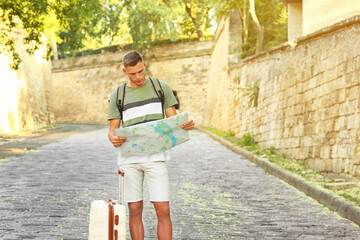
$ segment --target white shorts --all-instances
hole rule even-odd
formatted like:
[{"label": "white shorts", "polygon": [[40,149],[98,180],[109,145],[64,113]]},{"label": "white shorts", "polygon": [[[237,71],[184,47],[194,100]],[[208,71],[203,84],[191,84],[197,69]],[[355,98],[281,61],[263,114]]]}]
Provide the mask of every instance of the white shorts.
[{"label": "white shorts", "polygon": [[149,198],[151,202],[158,202],[169,201],[169,180],[168,173],[166,165],[164,161],[159,161],[157,162],[134,163],[119,165],[119,168],[125,172],[124,183],[124,197],[126,202],[137,202],[143,200],[143,184],[145,178],[147,185],[149,193]]}]

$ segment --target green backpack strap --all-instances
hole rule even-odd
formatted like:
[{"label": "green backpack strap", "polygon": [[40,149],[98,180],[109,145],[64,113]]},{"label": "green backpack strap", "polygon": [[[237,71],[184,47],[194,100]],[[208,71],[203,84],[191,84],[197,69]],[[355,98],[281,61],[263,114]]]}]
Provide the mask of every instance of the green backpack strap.
[{"label": "green backpack strap", "polygon": [[164,108],[165,95],[160,82],[157,78],[153,79],[154,78],[149,78],[151,82],[155,92],[160,100],[162,105],[162,108],[163,118],[165,117]]},{"label": "green backpack strap", "polygon": [[126,83],[121,85],[117,88],[117,95],[116,104],[118,108],[120,114],[122,126],[124,124],[123,119],[123,111],[124,103],[125,93]]}]

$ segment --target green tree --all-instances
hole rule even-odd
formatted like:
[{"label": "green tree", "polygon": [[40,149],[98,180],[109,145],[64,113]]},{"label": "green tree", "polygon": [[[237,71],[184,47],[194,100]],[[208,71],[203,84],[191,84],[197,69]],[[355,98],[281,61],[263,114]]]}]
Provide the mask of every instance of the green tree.
[{"label": "green tree", "polygon": [[[189,17],[184,19],[184,23],[181,25],[186,28],[188,33],[191,33],[196,32],[198,40],[202,41],[203,40],[205,39],[205,33],[210,26],[210,23],[211,19],[209,13],[212,7],[212,2],[208,0],[182,0],[183,6],[184,4],[185,11]],[[188,24],[189,19],[192,23],[192,28],[189,29],[189,22]]]},{"label": "green tree", "polygon": [[197,39],[204,40],[209,33],[211,19],[209,16],[209,11],[211,10],[212,0],[184,0],[180,1],[172,0],[131,0],[125,1],[126,10],[129,15],[128,20],[128,24],[133,41],[133,47],[141,51],[145,49],[152,49],[155,43],[159,41],[166,40],[173,41],[187,37],[190,38],[195,35]]},{"label": "green tree", "polygon": [[[287,41],[287,16],[286,7],[282,0],[277,0],[268,1],[264,0],[257,0],[255,3],[256,15],[259,22],[264,29],[263,45],[262,49],[265,50],[283,43]],[[217,20],[218,22],[222,16],[228,14],[230,9],[238,9],[242,22],[238,24],[240,29],[241,28],[243,40],[241,46],[242,56],[244,57],[252,55],[256,53],[257,34],[255,26],[249,21],[250,17],[249,8],[250,10],[249,0],[229,0],[217,1],[215,0],[215,8]]]},{"label": "green tree", "polygon": [[[41,43],[41,31],[45,33],[54,46],[58,45],[60,50],[63,54],[80,50],[86,48],[107,46],[113,44],[133,43],[133,48],[141,51],[151,49],[156,42],[166,40],[174,41],[184,38],[195,38],[202,40],[210,33],[211,25],[210,9],[215,8],[218,19],[230,9],[238,9],[241,19],[239,23],[243,38],[241,47],[244,57],[255,53],[257,37],[256,29],[249,19],[250,0],[183,0],[179,1],[171,0],[57,0],[0,0],[0,19],[2,23],[0,27],[0,53],[6,52],[12,60],[12,68],[16,69],[20,61],[19,56],[15,53],[14,40],[10,33],[15,26],[20,24],[27,34],[24,42],[29,45],[28,52],[33,52]],[[287,21],[286,8],[281,0],[266,1],[260,0],[255,1],[257,19],[264,28],[264,50],[286,41]]]},{"label": "green tree", "polygon": [[63,53],[75,51],[82,48],[86,39],[92,38],[100,40],[106,35],[110,39],[109,43],[112,43],[115,36],[119,35],[120,26],[119,22],[122,8],[121,3],[124,1],[118,0],[51,0],[0,0],[0,53],[6,53],[11,60],[11,69],[15,70],[18,69],[21,60],[15,49],[15,41],[11,33],[16,28],[22,29],[25,35],[24,42],[28,47],[27,52],[32,53],[38,49],[39,45],[43,45],[41,33],[44,33],[55,48],[57,42],[59,49]]},{"label": "green tree", "polygon": [[101,0],[102,8],[99,15],[97,23],[93,28],[94,35],[89,35],[85,36],[82,40],[83,45],[82,49],[97,48],[118,44],[118,45],[122,45],[131,43],[130,29],[127,24],[128,14],[124,5],[124,0]]},{"label": "green tree", "polygon": [[133,42],[133,47],[138,50],[142,51],[146,49],[152,49],[155,40],[157,41],[167,39],[174,41],[177,39],[178,35],[176,24],[176,11],[171,11],[171,1],[155,0],[135,0],[133,1],[125,1],[125,5],[128,13],[128,24],[132,38]]},{"label": "green tree", "polygon": [[21,60],[15,49],[15,41],[11,33],[13,29],[20,25],[24,31],[25,36],[23,42],[28,45],[27,52],[31,54],[38,49],[39,45],[43,44],[41,33],[44,29],[44,18],[48,10],[48,4],[46,0],[35,0],[37,1],[29,0],[0,0],[0,54],[5,53],[11,60],[10,68],[13,70],[17,70],[21,61]]},{"label": "green tree", "polygon": [[99,34],[94,30],[99,21],[103,16],[103,12],[102,3],[98,0],[86,1],[88,0],[63,0],[61,1],[55,1],[53,7],[61,25],[61,29],[59,35],[62,41],[59,46],[59,51],[64,54],[68,51],[73,52],[83,47],[83,41],[87,36],[94,37]]},{"label": "green tree", "polygon": [[106,0],[103,4],[102,19],[101,17],[100,24],[99,23],[100,28],[97,35],[97,38],[101,38],[103,35],[108,36],[110,40],[109,39],[108,45],[112,44],[117,35],[121,32],[120,24],[121,20],[122,12],[123,8],[122,3],[123,5],[123,1],[117,0]]}]

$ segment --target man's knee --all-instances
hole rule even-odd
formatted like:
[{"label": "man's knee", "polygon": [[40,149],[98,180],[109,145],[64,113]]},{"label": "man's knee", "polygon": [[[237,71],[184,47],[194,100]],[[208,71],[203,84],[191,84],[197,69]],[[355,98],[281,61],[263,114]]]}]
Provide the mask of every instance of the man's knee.
[{"label": "man's knee", "polygon": [[142,215],[143,207],[143,202],[141,201],[137,202],[128,203],[130,217],[135,217],[140,216]]},{"label": "man's knee", "polygon": [[170,211],[169,202],[154,202],[154,204],[156,212],[158,218],[162,218],[164,217],[166,218],[170,216]]}]

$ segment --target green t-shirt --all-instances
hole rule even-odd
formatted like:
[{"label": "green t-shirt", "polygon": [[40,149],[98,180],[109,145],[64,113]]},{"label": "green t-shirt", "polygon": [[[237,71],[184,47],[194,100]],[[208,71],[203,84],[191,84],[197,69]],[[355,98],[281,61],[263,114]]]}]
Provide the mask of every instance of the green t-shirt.
[{"label": "green t-shirt", "polygon": [[[124,102],[123,113],[123,121],[124,127],[150,121],[159,120],[163,118],[163,115],[161,102],[156,93],[149,78],[144,85],[140,87],[130,87],[126,85]],[[164,109],[168,108],[177,104],[177,101],[170,87],[166,82],[160,81],[160,83],[164,92],[165,99],[164,102]],[[121,116],[116,104],[117,98],[117,89],[111,94],[109,106],[108,120],[113,119],[121,119],[120,115]],[[118,96],[121,98],[123,96]]]}]

